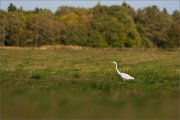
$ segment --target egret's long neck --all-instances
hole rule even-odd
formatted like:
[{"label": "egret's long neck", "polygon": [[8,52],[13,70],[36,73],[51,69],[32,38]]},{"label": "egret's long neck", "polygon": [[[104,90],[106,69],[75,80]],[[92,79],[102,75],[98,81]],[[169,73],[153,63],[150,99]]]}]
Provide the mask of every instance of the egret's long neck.
[{"label": "egret's long neck", "polygon": [[118,70],[117,63],[115,63],[116,67],[115,67],[117,72],[121,72]]}]

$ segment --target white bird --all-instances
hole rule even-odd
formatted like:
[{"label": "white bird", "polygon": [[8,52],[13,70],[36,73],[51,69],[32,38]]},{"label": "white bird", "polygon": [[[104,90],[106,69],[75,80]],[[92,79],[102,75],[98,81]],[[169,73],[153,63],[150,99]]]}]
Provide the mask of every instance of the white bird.
[{"label": "white bird", "polygon": [[133,80],[135,79],[131,76],[125,73],[120,72],[117,67],[117,64],[114,60],[112,63],[114,63],[116,66],[116,68],[115,66],[117,73],[125,80],[123,81],[128,80]]}]

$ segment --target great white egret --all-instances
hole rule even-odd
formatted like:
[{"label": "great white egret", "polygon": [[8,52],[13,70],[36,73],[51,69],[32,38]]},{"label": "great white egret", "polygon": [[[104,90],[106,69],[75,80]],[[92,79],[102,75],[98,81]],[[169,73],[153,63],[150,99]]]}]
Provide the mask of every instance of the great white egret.
[{"label": "great white egret", "polygon": [[120,72],[117,67],[117,64],[114,60],[112,63],[114,63],[116,66],[116,68],[115,66],[117,73],[125,80],[123,81],[128,80],[133,80],[135,79],[131,76],[125,73]]}]

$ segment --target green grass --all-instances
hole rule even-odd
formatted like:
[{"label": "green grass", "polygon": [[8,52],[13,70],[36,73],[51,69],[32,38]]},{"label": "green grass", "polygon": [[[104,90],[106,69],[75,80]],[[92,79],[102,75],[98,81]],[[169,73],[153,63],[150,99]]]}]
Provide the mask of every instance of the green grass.
[{"label": "green grass", "polygon": [[[178,51],[146,51],[136,50],[98,49],[83,49],[75,50],[71,49],[47,50],[31,49],[33,48],[23,49],[4,49],[0,48],[0,55],[1,59],[0,66],[1,102],[1,118],[8,119],[13,118],[11,119],[37,118],[35,119],[46,118],[52,119],[61,118],[71,118],[82,119],[95,118],[99,119],[103,118],[112,119],[120,118],[129,119],[154,119],[179,119],[179,98],[180,62],[179,64],[180,57]],[[128,81],[124,82],[118,75],[115,70],[115,66],[110,62],[114,61],[118,61],[119,69],[131,75],[135,78],[135,81]]]}]

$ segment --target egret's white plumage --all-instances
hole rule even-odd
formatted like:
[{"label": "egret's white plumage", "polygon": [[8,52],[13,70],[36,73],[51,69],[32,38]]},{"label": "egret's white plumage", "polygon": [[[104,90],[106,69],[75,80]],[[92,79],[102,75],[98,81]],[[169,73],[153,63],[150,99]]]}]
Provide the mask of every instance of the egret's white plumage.
[{"label": "egret's white plumage", "polygon": [[133,80],[135,79],[131,76],[125,73],[120,72],[117,67],[117,64],[114,60],[112,63],[114,63],[116,66],[116,68],[115,66],[117,73],[125,80],[123,81],[128,80]]}]

